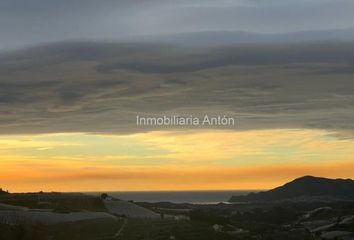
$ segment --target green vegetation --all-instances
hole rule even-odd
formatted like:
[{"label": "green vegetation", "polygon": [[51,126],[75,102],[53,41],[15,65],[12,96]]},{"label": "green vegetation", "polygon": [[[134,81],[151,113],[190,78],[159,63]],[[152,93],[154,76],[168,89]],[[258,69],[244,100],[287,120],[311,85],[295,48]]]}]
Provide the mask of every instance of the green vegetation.
[{"label": "green vegetation", "polygon": [[168,220],[136,220],[130,219],[122,234],[118,239],[123,240],[140,240],[147,239],[154,240],[167,239],[190,240],[220,240],[233,239],[226,234],[218,233],[213,230],[212,225],[203,222],[183,220],[184,221]]},{"label": "green vegetation", "polygon": [[86,210],[86,211],[105,212],[107,211],[101,199],[98,197],[89,196],[81,194],[50,193],[44,193],[40,192],[38,193],[10,194],[0,196],[0,203],[3,203],[16,206],[21,206],[30,208],[43,209],[52,209],[56,212],[72,212]]},{"label": "green vegetation", "polygon": [[2,225],[0,223],[0,240],[88,240],[107,239],[113,237],[122,224],[124,220],[115,220],[102,219],[98,220],[89,220],[72,223],[65,223],[53,225],[20,225],[16,226]]},{"label": "green vegetation", "polygon": [[59,212],[71,212],[84,210],[89,211],[101,212],[105,212],[107,211],[101,199],[99,198],[81,198],[77,199],[61,199],[57,201],[53,201],[53,205],[55,206],[54,211]]},{"label": "green vegetation", "polygon": [[214,210],[215,211],[208,209],[195,209],[197,210],[192,210],[189,215],[191,220],[204,222],[212,224],[228,224],[229,222],[229,221],[228,217],[225,216],[218,212]]},{"label": "green vegetation", "polygon": [[274,208],[267,210],[262,209],[260,208],[256,208],[250,211],[242,213],[238,212],[236,213],[232,216],[232,220],[237,221],[258,222],[262,223],[277,224],[285,224],[290,223],[294,221],[299,217],[299,213],[298,213],[294,210],[289,208],[279,207],[274,207]]}]

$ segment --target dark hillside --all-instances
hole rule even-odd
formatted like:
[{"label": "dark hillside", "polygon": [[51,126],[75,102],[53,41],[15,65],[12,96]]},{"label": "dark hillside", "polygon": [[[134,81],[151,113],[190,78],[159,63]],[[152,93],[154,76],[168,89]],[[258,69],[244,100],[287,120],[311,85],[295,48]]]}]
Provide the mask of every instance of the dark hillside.
[{"label": "dark hillside", "polygon": [[337,199],[354,199],[354,181],[350,179],[334,179],[322,178],[310,176],[303,176],[305,177],[298,178],[284,185],[268,191],[264,192],[257,193],[253,193],[243,196],[234,196],[229,200],[232,202],[254,202],[275,201],[298,198],[311,197],[329,197]]}]

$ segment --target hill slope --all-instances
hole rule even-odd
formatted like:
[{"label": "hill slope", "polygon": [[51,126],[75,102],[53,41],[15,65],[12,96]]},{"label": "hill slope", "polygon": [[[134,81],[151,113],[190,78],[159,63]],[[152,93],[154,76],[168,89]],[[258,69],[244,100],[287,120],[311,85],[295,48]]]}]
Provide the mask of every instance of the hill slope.
[{"label": "hill slope", "polygon": [[117,215],[123,215],[132,218],[136,218],[155,219],[159,219],[160,215],[148,209],[142,207],[130,202],[126,201],[106,200],[105,199],[104,203],[109,213]]},{"label": "hill slope", "polygon": [[305,197],[330,197],[338,199],[354,199],[354,181],[350,179],[334,179],[322,178],[310,176],[303,176],[305,177],[298,178],[284,185],[268,191],[264,192],[257,193],[253,193],[243,196],[235,196],[231,197],[230,202],[256,202],[275,201]]}]

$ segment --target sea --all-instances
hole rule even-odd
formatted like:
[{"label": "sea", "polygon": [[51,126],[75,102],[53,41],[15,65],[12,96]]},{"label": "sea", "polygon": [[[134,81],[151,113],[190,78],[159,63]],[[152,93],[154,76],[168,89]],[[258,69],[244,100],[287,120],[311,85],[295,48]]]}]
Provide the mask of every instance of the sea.
[{"label": "sea", "polygon": [[[124,192],[104,192],[111,196],[122,200],[140,202],[163,202],[180,203],[203,204],[208,204],[227,203],[231,196],[245,195],[252,191],[227,190],[221,191],[152,191],[150,192],[146,191]],[[91,194],[98,195],[102,193],[100,192],[90,193]]]}]

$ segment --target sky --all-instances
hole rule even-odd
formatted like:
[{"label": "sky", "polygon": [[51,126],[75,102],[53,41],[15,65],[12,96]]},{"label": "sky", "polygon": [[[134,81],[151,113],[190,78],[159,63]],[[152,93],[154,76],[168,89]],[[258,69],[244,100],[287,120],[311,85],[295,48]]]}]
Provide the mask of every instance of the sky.
[{"label": "sky", "polygon": [[0,153],[2,157],[0,172],[0,182],[13,191],[91,191],[194,190],[267,189],[303,175],[314,175],[336,178],[344,178],[353,177],[354,164],[353,157],[354,141],[334,138],[328,131],[295,129],[279,129],[277,130],[260,130],[239,132],[220,130],[174,132],[170,131],[162,131],[124,135],[90,135],[82,133],[9,136],[0,136]]},{"label": "sky", "polygon": [[354,28],[354,2],[350,0],[222,0],[215,1],[207,0],[188,1],[184,0],[66,0],[60,1],[52,0],[1,0],[0,5],[0,49],[6,49],[42,43],[76,39],[83,39],[112,40],[125,38],[129,36],[170,34],[185,32],[216,31],[244,31],[266,33],[290,32],[326,29],[333,29]]},{"label": "sky", "polygon": [[[354,2],[350,0],[233,0],[208,1],[162,0],[100,0],[35,0],[31,1],[1,0],[0,5],[0,75],[0,187],[14,192],[35,191],[110,191],[270,189],[300,176],[309,175],[336,178],[354,178],[354,82],[354,44],[349,41],[316,42],[223,46],[174,46],[160,43],[118,42],[132,36],[173,34],[187,32],[214,31],[246,31],[262,33],[281,33],[299,31],[354,28]],[[236,125],[215,127],[201,126],[164,127],[158,126],[137,126],[136,115],[150,117],[181,115],[201,118],[206,115],[233,117]]]}]

